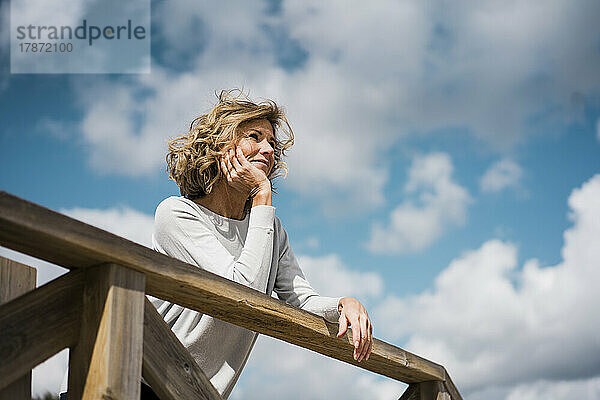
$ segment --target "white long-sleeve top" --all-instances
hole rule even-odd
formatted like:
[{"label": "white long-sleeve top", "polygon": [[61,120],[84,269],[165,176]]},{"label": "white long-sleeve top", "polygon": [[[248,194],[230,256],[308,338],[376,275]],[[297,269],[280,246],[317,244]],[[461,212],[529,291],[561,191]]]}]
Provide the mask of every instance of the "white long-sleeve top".
[{"label": "white long-sleeve top", "polygon": [[[274,290],[278,297],[290,304],[319,315],[332,322],[337,322],[339,318],[338,306],[339,298],[322,297],[313,289],[305,278],[290,246],[287,235],[275,213],[275,208],[271,206],[254,206],[243,221],[223,217],[183,197],[169,197],[160,203],[156,211],[153,244],[155,250],[212,272],[270,295]],[[186,347],[223,398],[228,398],[244,366],[258,334],[189,309],[161,300],[155,300],[154,304],[173,331]]]}]

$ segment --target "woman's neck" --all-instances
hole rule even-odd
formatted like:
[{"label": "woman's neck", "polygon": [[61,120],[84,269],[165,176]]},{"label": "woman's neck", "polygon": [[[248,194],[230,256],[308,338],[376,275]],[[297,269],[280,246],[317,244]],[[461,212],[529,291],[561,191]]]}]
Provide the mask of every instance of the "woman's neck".
[{"label": "woman's neck", "polygon": [[230,186],[223,180],[219,180],[214,186],[210,194],[204,196],[194,200],[198,204],[206,208],[215,213],[227,218],[242,220],[245,216],[245,205],[248,198],[248,194],[241,193]]}]

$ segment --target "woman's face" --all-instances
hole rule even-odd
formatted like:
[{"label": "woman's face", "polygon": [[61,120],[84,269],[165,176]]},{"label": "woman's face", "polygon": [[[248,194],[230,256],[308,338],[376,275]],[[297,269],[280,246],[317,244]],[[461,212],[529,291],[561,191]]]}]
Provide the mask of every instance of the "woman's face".
[{"label": "woman's face", "polygon": [[276,142],[271,124],[267,119],[259,119],[246,122],[240,125],[241,137],[240,141],[238,145],[247,159],[255,166],[264,171],[267,177],[275,164],[274,154],[274,150]]}]

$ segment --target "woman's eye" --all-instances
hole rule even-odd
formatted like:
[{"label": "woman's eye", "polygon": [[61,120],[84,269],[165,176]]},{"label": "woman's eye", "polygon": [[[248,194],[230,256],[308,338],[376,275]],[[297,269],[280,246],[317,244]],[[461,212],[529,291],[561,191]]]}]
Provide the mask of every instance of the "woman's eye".
[{"label": "woman's eye", "polygon": [[255,133],[251,133],[249,136],[249,137],[254,139],[257,140],[258,140],[258,135]]}]

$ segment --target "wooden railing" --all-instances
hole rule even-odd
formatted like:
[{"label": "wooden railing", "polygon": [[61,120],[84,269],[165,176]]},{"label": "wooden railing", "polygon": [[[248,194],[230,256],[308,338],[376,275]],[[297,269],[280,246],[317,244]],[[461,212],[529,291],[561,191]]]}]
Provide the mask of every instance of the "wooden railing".
[{"label": "wooden railing", "polygon": [[[359,363],[352,359],[352,337],[337,338],[337,325],[259,292],[102,230],[0,191],[0,245],[69,268],[70,272],[34,290],[22,289],[19,296],[0,306],[0,399],[17,384],[26,385],[32,368],[63,349],[69,348],[69,399],[139,399],[141,375],[148,382],[161,399],[221,399],[217,391],[145,296],[151,295],[260,333],[274,337],[356,366],[410,384],[400,399],[462,399],[443,366],[376,339],[370,358]],[[8,260],[3,260],[0,291],[12,286],[19,276],[27,273],[27,267]],[[30,394],[10,399],[30,398]]]}]

